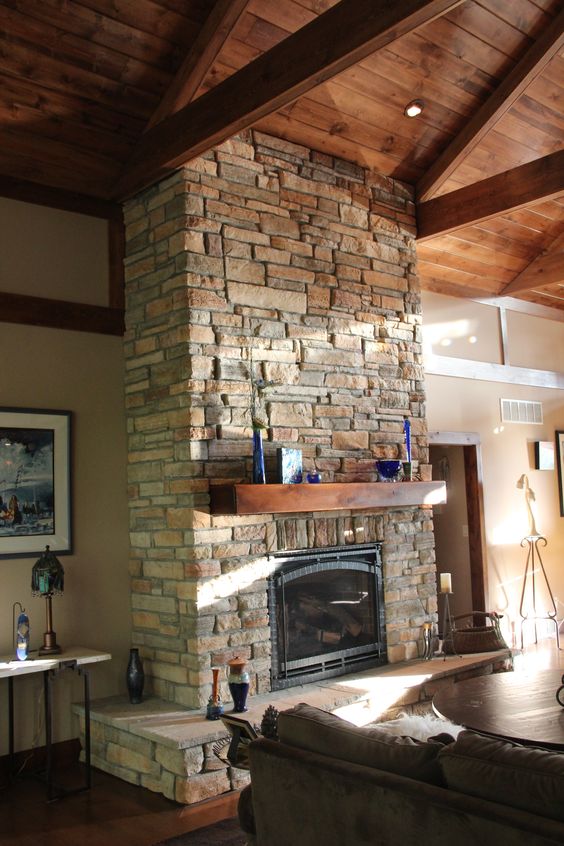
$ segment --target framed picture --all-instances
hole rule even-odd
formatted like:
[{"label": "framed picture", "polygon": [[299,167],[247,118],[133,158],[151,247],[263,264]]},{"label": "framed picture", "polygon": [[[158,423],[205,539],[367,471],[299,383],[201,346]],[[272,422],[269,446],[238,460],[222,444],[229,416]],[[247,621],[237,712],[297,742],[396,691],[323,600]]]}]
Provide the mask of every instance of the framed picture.
[{"label": "framed picture", "polygon": [[559,499],[561,516],[564,516],[564,493],[563,489],[564,485],[564,431],[557,431],[555,432],[556,448],[556,458],[558,473]]},{"label": "framed picture", "polygon": [[233,765],[242,768],[248,768],[249,764],[248,753],[248,747],[251,741],[257,738],[258,734],[249,721],[229,714],[222,714],[220,718],[223,723],[228,730],[230,735],[230,739],[229,746],[226,752],[220,753],[219,757]]},{"label": "framed picture", "polygon": [[549,441],[534,441],[535,455],[535,469],[542,470],[554,470],[555,464],[555,446],[553,442]]},{"label": "framed picture", "polygon": [[71,413],[66,411],[0,408],[0,558],[36,556],[43,552],[47,544],[55,554],[71,553],[71,502],[70,455]]}]

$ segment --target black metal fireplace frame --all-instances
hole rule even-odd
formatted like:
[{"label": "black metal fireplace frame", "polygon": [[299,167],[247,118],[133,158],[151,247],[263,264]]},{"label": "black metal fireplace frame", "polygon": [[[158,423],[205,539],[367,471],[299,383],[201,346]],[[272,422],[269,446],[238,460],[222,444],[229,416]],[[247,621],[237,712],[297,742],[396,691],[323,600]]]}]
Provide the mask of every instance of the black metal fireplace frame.
[{"label": "black metal fireplace frame", "polygon": [[[271,690],[278,690],[342,675],[349,671],[366,669],[387,663],[387,653],[381,543],[357,544],[345,547],[329,547],[285,553],[276,553],[270,557],[276,561],[276,568],[268,579],[268,607],[271,631],[271,641],[273,645],[271,664]],[[287,584],[306,575],[334,569],[348,569],[373,575],[374,581],[374,615],[375,637],[373,643],[336,650],[312,657],[288,662],[286,654],[280,656],[276,647],[279,637],[276,595],[280,590],[282,594],[283,625],[287,626],[284,592]],[[282,638],[284,654],[286,644]]]}]

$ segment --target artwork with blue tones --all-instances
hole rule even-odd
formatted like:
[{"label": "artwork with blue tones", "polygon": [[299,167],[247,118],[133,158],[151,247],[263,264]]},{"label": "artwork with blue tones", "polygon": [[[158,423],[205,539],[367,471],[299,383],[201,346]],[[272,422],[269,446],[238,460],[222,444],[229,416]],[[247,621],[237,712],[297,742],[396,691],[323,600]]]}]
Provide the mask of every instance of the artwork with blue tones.
[{"label": "artwork with blue tones", "polygon": [[43,551],[47,543],[54,552],[71,552],[70,473],[70,412],[0,408],[0,557],[27,556]]},{"label": "artwork with blue tones", "polygon": [[281,484],[298,484],[302,482],[303,475],[302,464],[302,450],[293,448],[277,448],[278,474],[278,479]]}]

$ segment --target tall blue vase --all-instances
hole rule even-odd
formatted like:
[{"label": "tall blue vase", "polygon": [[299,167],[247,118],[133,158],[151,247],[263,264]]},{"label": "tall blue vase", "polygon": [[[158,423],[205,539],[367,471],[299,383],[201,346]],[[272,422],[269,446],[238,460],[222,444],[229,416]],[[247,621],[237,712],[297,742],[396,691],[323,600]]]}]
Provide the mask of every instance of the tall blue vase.
[{"label": "tall blue vase", "polygon": [[262,437],[262,433],[261,429],[255,428],[253,430],[253,483],[262,484],[266,483],[265,473],[264,456]]}]

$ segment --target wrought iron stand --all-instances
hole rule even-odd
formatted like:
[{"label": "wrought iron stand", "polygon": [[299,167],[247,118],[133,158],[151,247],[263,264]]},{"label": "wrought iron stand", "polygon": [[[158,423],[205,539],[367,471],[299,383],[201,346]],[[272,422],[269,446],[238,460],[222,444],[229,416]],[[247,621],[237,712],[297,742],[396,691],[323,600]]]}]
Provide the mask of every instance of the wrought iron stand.
[{"label": "wrought iron stand", "polygon": [[[537,534],[532,534],[522,539],[521,546],[527,549],[527,557],[520,602],[519,611],[521,619],[521,648],[523,648],[523,627],[526,622],[534,622],[535,644],[538,643],[537,620],[551,620],[555,626],[557,647],[560,651],[559,626],[557,618],[557,608],[543,563],[539,547],[539,543],[545,548],[548,542],[544,536]],[[535,572],[539,570],[543,576],[552,608],[544,614],[537,614],[536,607],[536,595]],[[530,592],[532,601],[531,606],[532,614],[523,611],[528,583],[530,587]]]}]

